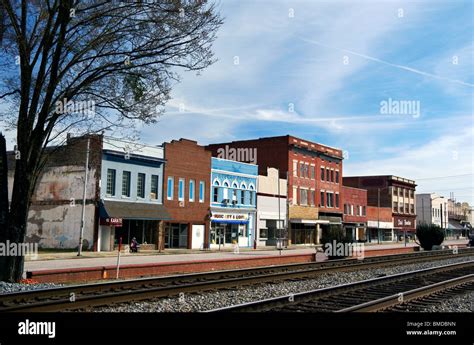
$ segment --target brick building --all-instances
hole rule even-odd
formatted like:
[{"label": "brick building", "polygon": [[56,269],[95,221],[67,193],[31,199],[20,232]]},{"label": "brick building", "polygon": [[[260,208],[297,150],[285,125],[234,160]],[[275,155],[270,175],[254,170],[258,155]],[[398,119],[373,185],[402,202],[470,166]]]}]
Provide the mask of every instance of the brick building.
[{"label": "brick building", "polygon": [[209,183],[211,174],[211,153],[194,141],[186,139],[179,139],[164,144],[166,164],[164,171],[164,205],[172,220],[165,222],[165,230],[162,236],[163,248],[178,248],[199,249],[208,248],[209,240],[210,187]]},{"label": "brick building", "polygon": [[369,235],[371,239],[375,236],[380,241],[393,241],[398,239],[403,233],[407,233],[413,237],[416,229],[416,211],[415,193],[416,185],[415,181],[391,175],[384,175],[380,176],[364,176],[344,177],[343,180],[344,185],[368,190],[367,191],[367,205],[375,207],[391,208],[393,221],[393,229],[375,229],[371,228]]},{"label": "brick building", "polygon": [[342,226],[342,202],[340,197],[342,181],[342,150],[287,135],[281,136],[214,144],[207,146],[212,152],[214,157],[254,163],[258,165],[259,175],[265,175],[268,168],[278,168],[280,173],[280,178],[288,178],[288,215],[289,219],[287,237],[291,244],[313,244],[318,243],[322,231],[330,225]]},{"label": "brick building", "polygon": [[[120,237],[125,245],[135,236],[140,244],[145,242],[153,249],[158,243],[158,233],[161,221],[169,217],[162,205],[163,149],[159,147],[138,144],[97,135],[74,137],[68,135],[65,145],[47,148],[46,164],[40,175],[33,194],[29,213],[26,242],[38,243],[40,248],[78,248],[81,227],[83,196],[88,139],[90,144],[89,151],[88,176],[85,195],[83,245],[84,249],[100,251],[111,251],[117,244]],[[13,185],[13,174],[15,153],[11,153],[9,163],[9,186]]]},{"label": "brick building", "polygon": [[352,187],[342,186],[341,192],[343,204],[343,226],[347,235],[351,236],[352,240],[357,241],[366,241],[367,213],[367,190],[355,188]]}]

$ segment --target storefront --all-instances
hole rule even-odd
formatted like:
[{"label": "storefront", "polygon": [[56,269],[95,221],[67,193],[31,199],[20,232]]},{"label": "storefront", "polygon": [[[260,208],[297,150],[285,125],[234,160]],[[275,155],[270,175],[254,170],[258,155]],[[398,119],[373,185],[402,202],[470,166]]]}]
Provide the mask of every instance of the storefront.
[{"label": "storefront", "polygon": [[395,215],[394,218],[394,241],[404,241],[404,237],[408,240],[414,240],[416,232],[416,216],[401,216]]},{"label": "storefront", "polygon": [[366,238],[367,242],[374,242],[374,243],[395,241],[394,235],[393,222],[381,221],[377,221],[369,220],[367,223],[367,229],[366,234],[367,234]]},{"label": "storefront", "polygon": [[317,220],[309,220],[305,219],[297,220],[293,219],[290,223],[291,225],[290,232],[290,236],[291,244],[298,245],[310,245],[317,244],[318,240],[317,239],[318,234],[317,229]]},{"label": "storefront", "polygon": [[129,244],[134,237],[138,243],[147,245],[151,249],[156,248],[158,244],[161,221],[169,219],[169,216],[163,206],[158,204],[134,203],[104,200],[100,203],[99,212],[100,219],[99,222],[100,226],[99,228],[98,245],[99,251],[112,251],[122,239],[122,244]]},{"label": "storefront", "polygon": [[344,230],[347,237],[351,238],[352,241],[356,241],[365,242],[366,240],[366,228],[367,228],[365,223],[344,222],[343,225]]},{"label": "storefront", "polygon": [[210,240],[211,249],[226,247],[230,247],[237,244],[241,247],[249,247],[253,246],[252,239],[252,234],[254,234],[254,228],[255,212],[231,212],[233,213],[226,212],[212,211],[211,219]]}]

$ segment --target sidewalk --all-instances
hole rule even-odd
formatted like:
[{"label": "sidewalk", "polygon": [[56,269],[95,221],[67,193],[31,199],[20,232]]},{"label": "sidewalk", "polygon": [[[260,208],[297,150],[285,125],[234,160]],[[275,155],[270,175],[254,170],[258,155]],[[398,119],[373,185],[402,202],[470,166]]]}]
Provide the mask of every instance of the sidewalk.
[{"label": "sidewalk", "polygon": [[[181,249],[167,249],[160,253],[157,251],[150,251],[135,253],[121,253],[121,265],[132,264],[146,264],[175,262],[196,261],[217,259],[254,258],[265,256],[279,256],[280,252],[273,247],[266,247],[255,250],[250,248],[240,248],[239,253],[234,253],[232,249],[228,249],[219,251],[215,250],[209,250],[205,251]],[[115,265],[117,261],[117,252],[83,252],[83,257],[78,257],[76,252],[53,252],[49,253],[39,253],[37,260],[28,259],[25,263],[25,270],[30,271],[60,269],[69,268],[79,268],[101,266]],[[315,246],[292,246],[281,251],[282,256],[287,255],[310,254],[315,252]],[[390,243],[388,244],[365,244],[365,250],[379,250],[401,248],[405,247],[404,243]],[[442,243],[446,245],[459,245],[466,244],[468,240],[452,240]],[[408,242],[406,247],[414,247],[419,246],[414,242]]]}]

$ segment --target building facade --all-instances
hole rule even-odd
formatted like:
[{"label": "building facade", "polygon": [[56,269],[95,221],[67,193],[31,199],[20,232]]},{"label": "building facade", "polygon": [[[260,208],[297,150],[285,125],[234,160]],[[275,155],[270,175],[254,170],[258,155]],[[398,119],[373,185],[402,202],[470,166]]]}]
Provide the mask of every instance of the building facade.
[{"label": "building facade", "polygon": [[366,233],[367,225],[367,190],[344,186],[342,186],[341,192],[343,204],[343,227],[347,235],[354,241],[366,241],[367,237]]},{"label": "building facade", "polygon": [[116,139],[104,137],[103,141],[102,154],[100,200],[99,210],[100,218],[100,226],[98,234],[98,250],[105,251],[113,250],[121,239],[123,244],[129,244],[134,237],[144,248],[155,249],[160,245],[159,233],[162,233],[163,221],[171,218],[163,206],[164,148],[160,146],[152,146],[134,143]]},{"label": "building facade", "polygon": [[277,240],[285,237],[285,231],[287,215],[287,180],[280,178],[278,170],[274,168],[267,168],[267,175],[258,175],[257,188],[257,246],[273,246],[277,245]]},{"label": "building facade", "polygon": [[377,243],[393,241],[400,238],[397,238],[394,230],[394,226],[392,208],[386,207],[367,206],[367,221],[366,242],[373,243]]},{"label": "building facade", "polygon": [[211,174],[211,153],[195,141],[183,139],[164,144],[166,164],[164,171],[164,205],[171,217],[170,221],[165,222],[165,229],[162,240],[163,248],[175,248],[204,249],[209,247],[210,178]]},{"label": "building facade", "polygon": [[443,229],[447,229],[449,224],[448,219],[448,201],[445,197],[438,195],[434,193],[423,193],[421,194],[416,194],[416,204],[417,224],[421,224],[423,223],[430,224],[434,224],[439,226]]},{"label": "building facade", "polygon": [[342,226],[342,210],[341,191],[343,166],[342,165],[342,150],[287,135],[283,136],[264,138],[209,145],[214,157],[233,159],[244,161],[251,161],[259,166],[259,175],[266,174],[267,168],[277,168],[281,178],[288,178],[288,233],[287,238],[289,244],[317,244],[323,230],[332,225]]},{"label": "building facade", "polygon": [[[416,204],[415,195],[416,185],[415,181],[391,175],[384,175],[380,176],[362,176],[344,177],[344,185],[368,190],[367,191],[367,202],[368,206],[379,207],[391,207],[394,226],[392,230],[386,229],[382,230],[382,237],[384,241],[393,241],[398,240],[400,235],[408,232],[413,236],[416,229]],[[380,238],[380,228],[376,237]]]},{"label": "building facade", "polygon": [[241,247],[251,247],[256,245],[256,200],[258,169],[257,165],[212,157],[211,162],[211,208],[210,221],[211,221],[209,242],[212,249],[237,245]]},{"label": "building facade", "polygon": [[[47,161],[38,179],[32,198],[28,216],[28,223],[25,239],[25,243],[37,243],[40,248],[59,248],[69,249],[78,248],[82,217],[83,195],[85,180],[85,170],[87,147],[87,140],[90,139],[90,148],[88,178],[85,190],[83,246],[86,250],[97,249],[99,215],[97,207],[100,199],[101,156],[102,136],[95,135],[79,138],[69,137],[64,145],[46,148]],[[8,152],[8,170],[9,198],[11,198],[14,179],[15,159],[15,152]]]}]

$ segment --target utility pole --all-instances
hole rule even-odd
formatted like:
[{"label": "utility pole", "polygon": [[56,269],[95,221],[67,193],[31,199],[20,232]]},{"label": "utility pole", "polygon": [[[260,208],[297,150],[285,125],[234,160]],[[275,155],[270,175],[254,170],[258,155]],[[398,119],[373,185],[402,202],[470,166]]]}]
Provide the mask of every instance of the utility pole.
[{"label": "utility pole", "polygon": [[80,230],[79,247],[77,256],[81,256],[82,254],[83,235],[84,231],[85,215],[85,210],[86,196],[88,180],[89,161],[90,147],[90,138],[88,138],[87,141],[86,161],[85,166],[85,176],[83,190],[83,197],[81,215],[81,226]]}]

